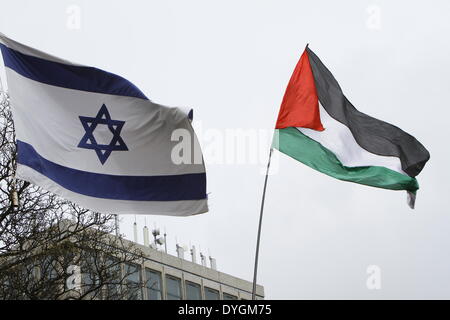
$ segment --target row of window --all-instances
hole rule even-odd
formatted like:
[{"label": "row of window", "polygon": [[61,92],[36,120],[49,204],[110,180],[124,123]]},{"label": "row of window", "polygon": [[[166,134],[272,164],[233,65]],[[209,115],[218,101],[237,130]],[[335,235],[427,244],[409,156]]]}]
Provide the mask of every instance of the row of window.
[{"label": "row of window", "polygon": [[[134,265],[127,265],[127,276],[126,280],[128,288],[135,288],[135,290],[131,290],[128,297],[130,299],[143,299],[143,289],[146,291],[148,300],[159,300],[163,299],[172,300],[179,300],[183,299],[192,300],[202,300],[204,296],[204,300],[220,300],[220,291],[211,288],[204,287],[204,295],[202,295],[202,289],[200,284],[188,281],[184,281],[184,286],[185,294],[183,298],[183,288],[181,279],[170,275],[165,275],[165,293],[163,290],[163,281],[161,272],[146,268],[144,273],[145,279],[141,279],[141,267]],[[237,300],[237,297],[223,292],[222,297],[223,300]],[[140,285],[144,283],[144,288]]]},{"label": "row of window", "polygon": [[[118,299],[139,300],[145,299],[152,300],[203,300],[237,300],[238,296],[230,294],[186,280],[184,281],[180,278],[151,269],[142,267],[138,264],[125,264],[114,258],[109,258],[99,261],[88,255],[77,269],[77,273],[81,276],[80,292],[89,298],[114,300]],[[67,274],[62,271],[62,267],[57,265],[54,258],[47,256],[39,263],[27,265],[25,269],[21,271],[24,278],[31,275],[33,280],[40,279],[51,280],[50,284],[55,288],[63,286],[69,286],[69,280],[72,285],[76,284],[75,279],[66,278]]]}]

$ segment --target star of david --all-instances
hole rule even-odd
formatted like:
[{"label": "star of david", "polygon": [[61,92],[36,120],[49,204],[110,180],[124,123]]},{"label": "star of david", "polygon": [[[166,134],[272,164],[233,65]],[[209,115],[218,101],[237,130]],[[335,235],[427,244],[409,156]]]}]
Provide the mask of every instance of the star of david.
[{"label": "star of david", "polygon": [[[85,130],[85,134],[78,145],[79,148],[90,149],[95,151],[103,166],[113,151],[128,151],[127,147],[120,135],[122,129],[126,121],[112,120],[108,110],[104,103],[95,117],[78,116]],[[107,125],[110,131],[113,135],[111,142],[108,144],[98,144],[94,136],[94,132],[98,125]]]}]

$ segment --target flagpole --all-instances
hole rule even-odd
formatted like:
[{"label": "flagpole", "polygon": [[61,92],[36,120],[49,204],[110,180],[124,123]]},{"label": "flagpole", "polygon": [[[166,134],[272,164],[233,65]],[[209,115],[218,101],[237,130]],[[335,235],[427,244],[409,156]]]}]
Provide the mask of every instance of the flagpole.
[{"label": "flagpole", "polygon": [[258,264],[259,252],[260,240],[262,224],[263,215],[265,199],[266,190],[267,184],[270,165],[271,161],[271,157],[273,152],[273,148],[270,148],[270,152],[267,166],[264,185],[262,199],[261,203],[260,214],[258,230],[257,237],[256,250],[255,257],[254,274],[253,281],[252,300],[256,300],[256,295],[257,275]]}]

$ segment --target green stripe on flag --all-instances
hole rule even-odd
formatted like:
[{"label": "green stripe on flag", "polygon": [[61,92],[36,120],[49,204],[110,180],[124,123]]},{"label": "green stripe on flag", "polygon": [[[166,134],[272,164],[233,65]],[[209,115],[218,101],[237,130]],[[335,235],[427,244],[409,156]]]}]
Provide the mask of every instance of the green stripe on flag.
[{"label": "green stripe on flag", "polygon": [[347,167],[342,164],[333,152],[324,147],[316,141],[308,137],[295,128],[291,127],[288,128],[276,130],[273,145],[273,147],[291,157],[316,170],[335,178],[342,180],[380,188],[395,190],[407,190],[414,193],[420,188],[416,179],[384,167],[376,166]]}]

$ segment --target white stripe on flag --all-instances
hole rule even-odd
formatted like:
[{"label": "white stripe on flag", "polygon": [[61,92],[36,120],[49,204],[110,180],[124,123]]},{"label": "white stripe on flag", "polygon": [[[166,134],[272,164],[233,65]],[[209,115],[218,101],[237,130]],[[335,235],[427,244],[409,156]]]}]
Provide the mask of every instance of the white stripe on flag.
[{"label": "white stripe on flag", "polygon": [[[11,99],[16,125],[16,133],[17,139],[32,145],[42,157],[57,164],[79,170],[105,174],[117,174],[118,170],[124,175],[156,175],[198,173],[205,171],[203,163],[188,165],[177,165],[171,161],[171,148],[180,142],[171,140],[172,133],[175,128],[183,128],[193,133],[184,113],[176,108],[170,108],[155,104],[147,100],[74,90],[52,86],[28,79],[6,67],[9,87],[15,92]],[[125,121],[121,136],[131,151],[125,152],[114,152],[105,164],[101,164],[94,151],[77,147],[85,132],[78,116],[95,117],[103,103],[107,106],[112,118]],[[95,132],[98,139],[111,139],[107,126],[99,126]],[[196,137],[191,137],[196,150],[201,150]]]},{"label": "white stripe on flag", "polygon": [[378,166],[385,167],[406,175],[406,174],[402,169],[400,159],[396,157],[386,156],[382,156],[371,153],[363,148],[359,145],[348,127],[331,117],[320,103],[319,105],[321,121],[325,129],[324,131],[317,131],[306,128],[296,128],[300,131],[312,139],[318,142],[323,146],[333,152],[343,165],[349,167]]}]

